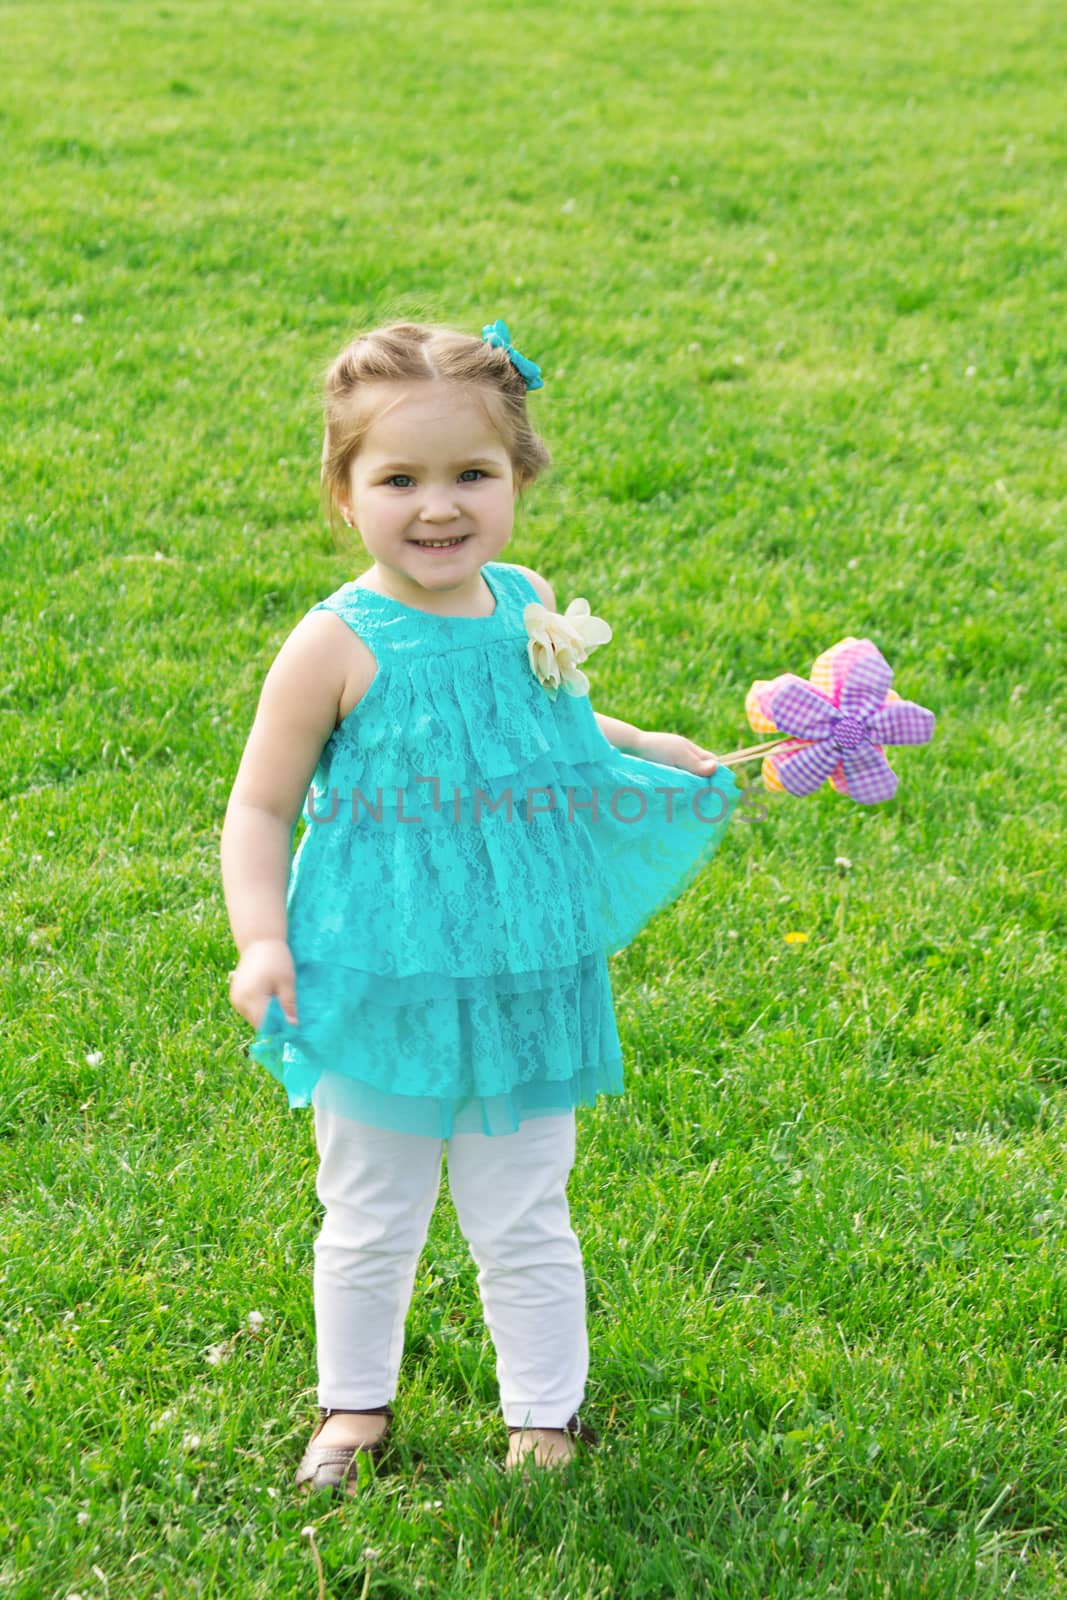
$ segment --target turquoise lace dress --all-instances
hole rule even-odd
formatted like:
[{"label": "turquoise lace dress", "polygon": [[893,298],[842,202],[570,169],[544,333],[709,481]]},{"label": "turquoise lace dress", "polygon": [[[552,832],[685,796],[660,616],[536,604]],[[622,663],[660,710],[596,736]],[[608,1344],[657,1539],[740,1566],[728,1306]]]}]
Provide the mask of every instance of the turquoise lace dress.
[{"label": "turquoise lace dress", "polygon": [[488,563],[481,569],[497,605],[488,617],[438,617],[349,582],[321,603],[352,627],[375,655],[379,670],[361,701],[333,732],[322,752],[303,812],[306,827],[292,862],[287,897],[288,937],[295,964],[298,1025],[290,1024],[273,997],[249,1052],[285,1086],[291,1109],[314,1104],[378,1127],[446,1139],[454,1133],[512,1134],[525,1119],[562,1112],[624,1090],[621,1054],[606,957],[629,943],[656,910],[677,897],[718,849],[740,791],[725,767],[707,779],[616,751],[597,726],[589,696],[549,695],[530,668],[523,608],[540,598],[525,576],[507,563]]}]

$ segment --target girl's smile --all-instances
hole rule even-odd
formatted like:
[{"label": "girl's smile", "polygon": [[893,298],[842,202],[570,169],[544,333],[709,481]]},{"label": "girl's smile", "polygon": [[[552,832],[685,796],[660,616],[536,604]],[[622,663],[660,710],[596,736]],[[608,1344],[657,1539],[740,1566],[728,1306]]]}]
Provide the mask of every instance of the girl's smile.
[{"label": "girl's smile", "polygon": [[419,549],[446,551],[454,549],[464,542],[467,536],[463,536],[446,541],[413,541]]}]

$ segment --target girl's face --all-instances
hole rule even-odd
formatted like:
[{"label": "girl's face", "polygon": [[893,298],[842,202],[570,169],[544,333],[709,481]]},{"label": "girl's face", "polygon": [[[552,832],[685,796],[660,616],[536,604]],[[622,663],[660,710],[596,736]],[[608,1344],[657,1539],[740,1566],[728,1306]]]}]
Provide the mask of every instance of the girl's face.
[{"label": "girl's face", "polygon": [[[473,601],[485,592],[479,569],[500,554],[512,534],[516,490],[509,453],[479,402],[456,384],[428,381],[424,383],[382,383],[365,395],[375,418],[349,468],[349,496],[339,506],[359,532],[383,584],[399,601],[432,610],[434,596]],[[459,540],[447,548],[428,548],[429,542]]]}]

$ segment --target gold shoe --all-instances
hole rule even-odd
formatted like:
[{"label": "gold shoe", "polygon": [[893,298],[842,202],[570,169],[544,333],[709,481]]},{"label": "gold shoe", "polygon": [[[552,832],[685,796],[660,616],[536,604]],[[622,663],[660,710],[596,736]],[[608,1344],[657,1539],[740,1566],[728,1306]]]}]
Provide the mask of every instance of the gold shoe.
[{"label": "gold shoe", "polygon": [[[295,1486],[305,1493],[328,1488],[335,1499],[358,1493],[358,1475],[357,1458],[360,1454],[369,1455],[376,1466],[386,1451],[393,1417],[391,1405],[367,1408],[359,1411],[324,1407],[319,1408],[320,1421],[306,1448],[295,1475]],[[385,1416],[387,1420],[380,1436],[372,1442],[353,1445],[316,1446],[314,1442],[329,1417],[339,1411],[358,1416]]]},{"label": "gold shoe", "polygon": [[564,1466],[578,1453],[576,1441],[580,1441],[588,1448],[595,1448],[599,1442],[598,1434],[587,1424],[582,1423],[577,1412],[559,1429],[523,1426],[508,1426],[509,1444],[504,1470],[512,1472],[530,1457],[537,1466],[557,1467]]}]

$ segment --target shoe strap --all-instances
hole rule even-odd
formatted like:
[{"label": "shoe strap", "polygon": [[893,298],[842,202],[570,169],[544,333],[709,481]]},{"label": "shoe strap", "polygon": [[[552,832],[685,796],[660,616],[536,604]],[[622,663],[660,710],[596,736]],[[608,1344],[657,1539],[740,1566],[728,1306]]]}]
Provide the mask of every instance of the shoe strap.
[{"label": "shoe strap", "polygon": [[374,1415],[382,1415],[393,1416],[393,1410],[391,1405],[387,1404],[379,1407],[346,1408],[324,1407],[318,1407],[320,1417],[325,1420],[333,1414]]}]

